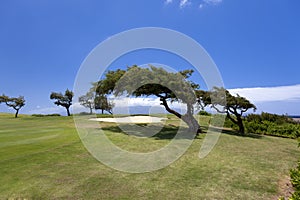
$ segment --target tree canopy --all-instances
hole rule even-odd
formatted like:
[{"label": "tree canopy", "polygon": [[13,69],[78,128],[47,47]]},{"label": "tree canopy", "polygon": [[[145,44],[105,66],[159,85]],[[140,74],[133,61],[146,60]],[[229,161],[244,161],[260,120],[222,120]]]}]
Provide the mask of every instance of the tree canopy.
[{"label": "tree canopy", "polygon": [[16,111],[15,116],[16,119],[18,116],[19,111],[24,105],[25,107],[25,100],[23,96],[15,97],[9,97],[3,94],[3,95],[0,96],[0,103],[3,103],[4,102],[7,106],[12,108]]},{"label": "tree canopy", "polygon": [[[148,68],[142,68],[135,65],[135,66],[130,67],[126,70],[119,69],[114,71],[109,71],[106,73],[105,78],[99,81],[97,91],[98,94],[113,94],[117,96],[124,94],[137,97],[142,96],[149,96],[153,95],[160,98],[161,103],[169,113],[173,114],[188,124],[190,131],[199,133],[201,131],[200,126],[197,121],[193,116],[194,109],[193,105],[197,102],[194,92],[195,89],[199,88],[198,85],[188,80],[188,79],[192,74],[194,70],[186,70],[178,72],[169,72],[163,69],[152,66]],[[173,102],[176,101],[186,104],[186,113],[182,114],[173,109],[169,106],[169,102]]]},{"label": "tree canopy", "polygon": [[56,104],[58,106],[60,106],[65,107],[67,111],[67,115],[70,116],[70,112],[69,109],[72,104],[72,99],[74,95],[73,92],[67,89],[64,94],[55,92],[52,92],[50,96],[50,100],[51,99],[57,100],[53,103]]},{"label": "tree canopy", "polygon": [[89,109],[90,110],[90,114],[94,113],[93,112],[94,107],[95,109],[95,95],[93,91],[90,91],[88,92],[84,95],[80,96],[78,100],[80,104],[81,105]]},{"label": "tree canopy", "polygon": [[102,114],[104,114],[104,111],[109,112],[107,113],[113,114],[112,111],[114,104],[110,101],[109,100],[106,95],[97,95],[94,100],[95,108],[95,109],[100,110],[101,110]]}]

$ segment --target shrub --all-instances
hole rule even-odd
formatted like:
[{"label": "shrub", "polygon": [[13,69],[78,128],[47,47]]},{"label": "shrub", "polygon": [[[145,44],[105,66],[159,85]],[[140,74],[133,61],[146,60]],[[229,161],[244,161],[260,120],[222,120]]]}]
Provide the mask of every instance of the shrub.
[{"label": "shrub", "polygon": [[62,116],[59,114],[45,114],[47,115],[41,114],[32,114],[31,116],[37,117],[41,117],[54,116]]},{"label": "shrub", "polygon": [[299,200],[300,198],[300,162],[298,162],[298,166],[294,169],[293,168],[290,172],[291,182],[295,190],[295,191],[291,197],[290,196],[289,200]]},{"label": "shrub", "polygon": [[255,114],[249,114],[246,118],[245,117],[246,121],[250,121],[259,122],[266,121],[273,122],[279,125],[280,124],[289,123],[292,121],[287,116],[283,115],[272,114],[270,113],[262,112],[261,115]]},{"label": "shrub", "polygon": [[198,115],[209,116],[213,115],[212,114],[207,112],[208,111],[202,110],[200,111],[199,111]]},{"label": "shrub", "polygon": [[245,128],[247,133],[262,134],[284,137],[294,138],[298,138],[300,135],[300,125],[295,123],[288,118],[287,116],[283,115],[279,115],[267,113],[265,113],[264,112],[260,115],[254,114],[250,114],[246,117],[244,122]]}]

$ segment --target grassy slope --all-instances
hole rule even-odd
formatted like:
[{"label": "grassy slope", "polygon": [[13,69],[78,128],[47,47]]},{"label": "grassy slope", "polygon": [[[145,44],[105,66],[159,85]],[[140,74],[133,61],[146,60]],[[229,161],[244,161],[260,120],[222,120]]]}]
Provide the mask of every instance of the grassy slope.
[{"label": "grassy slope", "polygon": [[[12,115],[0,114],[0,199],[12,198],[43,199],[184,199],[272,199],[278,192],[278,181],[289,174],[289,169],[295,166],[300,154],[297,148],[297,141],[283,138],[267,137],[256,138],[250,137],[241,137],[227,134],[223,134],[212,152],[205,159],[199,160],[198,155],[199,149],[203,140],[203,135],[196,139],[185,155],[168,167],[155,172],[140,174],[131,174],[116,171],[105,166],[94,159],[84,148],[77,135],[72,118],[68,117],[45,117],[41,118],[25,116],[15,120]],[[149,147],[156,148],[168,143],[167,139],[150,138],[142,141],[132,136],[117,133],[114,128],[108,127],[106,133],[116,144],[132,150],[147,151]],[[165,133],[172,131],[172,126]]]}]

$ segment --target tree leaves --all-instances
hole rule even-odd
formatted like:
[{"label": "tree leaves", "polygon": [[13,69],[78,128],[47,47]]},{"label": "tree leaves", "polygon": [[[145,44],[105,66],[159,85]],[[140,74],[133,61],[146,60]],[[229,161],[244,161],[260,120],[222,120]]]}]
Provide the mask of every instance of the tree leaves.
[{"label": "tree leaves", "polygon": [[16,112],[15,117],[17,118],[19,110],[24,106],[25,106],[25,100],[23,96],[15,97],[9,97],[3,94],[3,95],[0,96],[0,103],[5,103],[8,107],[12,107],[12,108],[17,111]]},{"label": "tree leaves", "polygon": [[69,108],[72,104],[72,99],[74,95],[73,92],[67,89],[65,92],[65,94],[54,92],[53,91],[50,95],[50,99],[54,99],[57,100],[53,103],[56,104],[57,106],[61,106],[66,108],[68,116],[70,116]]}]

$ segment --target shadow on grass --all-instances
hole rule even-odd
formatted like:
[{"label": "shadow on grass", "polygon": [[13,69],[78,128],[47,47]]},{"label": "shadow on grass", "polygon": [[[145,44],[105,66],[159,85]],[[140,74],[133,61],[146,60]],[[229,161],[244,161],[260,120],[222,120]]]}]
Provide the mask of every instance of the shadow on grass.
[{"label": "shadow on grass", "polygon": [[[228,128],[211,127],[210,127],[210,130],[213,131],[220,131],[221,129],[221,133],[231,135],[243,137],[246,137],[259,139],[263,137],[263,136],[255,134],[247,133],[246,133],[243,135],[240,133],[236,131],[228,129]],[[206,131],[208,128],[209,127],[206,127]]]},{"label": "shadow on grass", "polygon": [[[179,131],[184,132],[179,137],[177,136],[177,139],[193,139],[195,138],[191,138],[191,134],[190,134],[186,131],[189,129],[185,128],[178,128],[180,127],[169,124],[171,125],[166,125],[162,127],[157,125],[153,125],[152,123],[152,128],[157,130],[161,129],[159,132],[152,136],[151,137],[159,140],[164,139],[168,140],[172,139],[176,136],[178,132]],[[102,130],[107,131],[118,133],[126,134],[127,135],[131,135],[126,133],[119,127],[114,125],[111,126],[106,126],[101,128]],[[136,127],[137,126],[134,127],[133,125],[127,124],[129,125],[123,125],[121,126],[126,126],[126,130],[130,130],[132,126],[132,132],[137,132]],[[143,133],[140,132],[139,134],[134,134],[134,135],[143,137]],[[139,126],[142,128],[146,127],[145,123],[140,125],[136,125]],[[185,132],[187,133],[185,135],[184,131]]]},{"label": "shadow on grass", "polygon": [[[169,124],[162,127],[160,126],[154,125],[150,125],[153,127],[159,129],[161,129],[158,133],[150,137],[160,140],[163,139],[169,140],[174,138],[178,132],[178,131],[185,132],[186,132],[186,134],[183,133],[179,138],[177,135],[177,139],[203,139],[203,137],[199,136],[194,137],[196,138],[191,138],[191,134],[188,133],[188,129]],[[254,138],[258,139],[263,137],[261,135],[251,134],[240,135],[242,134],[232,130],[215,127],[210,127],[210,131],[214,131],[219,132],[221,129],[221,133],[224,134],[233,135],[235,136],[246,137]],[[113,125],[109,125],[111,126],[106,126],[101,128],[102,130],[116,133],[120,133],[128,135],[131,135],[127,133],[125,133],[119,126]],[[207,134],[208,130],[208,126],[201,126],[202,129],[204,134]],[[136,131],[138,130],[134,130],[133,125],[127,124],[126,126],[127,128],[125,129],[130,130],[132,126],[132,130]],[[144,123],[136,126],[139,126],[142,128],[148,126],[145,124]],[[143,137],[143,133],[133,134],[137,136]]]}]

